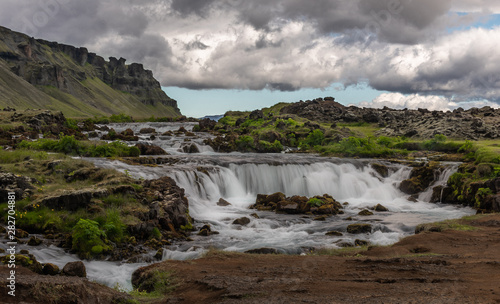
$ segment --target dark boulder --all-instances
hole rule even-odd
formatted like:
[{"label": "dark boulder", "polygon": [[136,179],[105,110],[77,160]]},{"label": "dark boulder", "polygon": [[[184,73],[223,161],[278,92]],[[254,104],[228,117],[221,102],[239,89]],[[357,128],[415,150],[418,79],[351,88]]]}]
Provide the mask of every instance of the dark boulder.
[{"label": "dark boulder", "polygon": [[347,227],[347,232],[352,234],[356,234],[371,233],[372,227],[372,225],[368,224],[352,224]]},{"label": "dark boulder", "polygon": [[249,118],[253,120],[262,119],[265,117],[263,112],[261,111],[263,110],[255,110],[250,113]]},{"label": "dark boulder", "polygon": [[66,264],[63,268],[62,273],[63,275],[68,276],[86,277],[87,275],[85,266],[83,262],[79,261],[74,261],[76,262],[70,262]]},{"label": "dark boulder", "polygon": [[250,219],[246,217],[241,217],[243,218],[239,218],[233,221],[234,226],[235,225],[239,225],[244,226],[248,225],[251,221]]},{"label": "dark boulder", "polygon": [[60,273],[60,270],[58,266],[50,263],[47,263],[43,265],[42,273],[46,275],[56,275]]},{"label": "dark boulder", "polygon": [[168,153],[160,147],[159,147],[155,145],[148,145],[140,143],[135,145],[140,151],[140,154],[143,155],[167,155]]},{"label": "dark boulder", "polygon": [[387,166],[377,163],[372,163],[371,166],[381,177],[385,178],[389,176],[389,170],[387,167]]},{"label": "dark boulder", "polygon": [[222,198],[221,197],[217,203],[218,206],[229,206],[232,204]]}]

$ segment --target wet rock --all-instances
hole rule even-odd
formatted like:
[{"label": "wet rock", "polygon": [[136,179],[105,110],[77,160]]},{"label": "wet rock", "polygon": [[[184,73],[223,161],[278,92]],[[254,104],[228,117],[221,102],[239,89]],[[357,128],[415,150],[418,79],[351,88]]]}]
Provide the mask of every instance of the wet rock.
[{"label": "wet rock", "polygon": [[46,275],[58,275],[60,272],[60,270],[58,266],[51,263],[47,263],[43,265],[42,273]]},{"label": "wet rock", "polygon": [[198,146],[195,144],[189,144],[191,145],[186,145],[182,147],[182,149],[184,152],[185,153],[193,154],[194,153],[200,153]]},{"label": "wet rock", "polygon": [[203,132],[206,131],[204,132],[208,131],[213,130],[217,123],[215,121],[208,118],[206,118],[201,120],[200,119],[199,125],[200,129],[199,130]]},{"label": "wet rock", "polygon": [[250,254],[279,254],[279,253],[276,249],[272,248],[257,248],[259,249],[254,249],[246,251],[245,252],[245,253]]},{"label": "wet rock", "polygon": [[327,217],[328,216],[323,215],[321,216],[316,217],[312,220],[317,221],[326,221]]},{"label": "wet rock", "polygon": [[358,214],[358,215],[363,216],[369,216],[374,215],[373,212],[370,211],[365,209],[365,210],[360,211]]},{"label": "wet rock", "polygon": [[380,204],[377,204],[374,208],[375,211],[380,212],[387,212],[390,210],[384,206]]},{"label": "wet rock", "polygon": [[145,134],[156,133],[156,130],[153,128],[144,128],[140,129],[139,133],[141,134]]},{"label": "wet rock", "polygon": [[242,218],[237,219],[233,221],[234,226],[235,225],[239,225],[244,226],[248,225],[251,221],[250,219],[246,217],[242,217]]},{"label": "wet rock", "polygon": [[347,232],[353,234],[371,233],[372,227],[372,225],[368,224],[352,224],[347,227]]},{"label": "wet rock", "polygon": [[259,215],[255,213],[252,213],[250,216],[254,217],[252,218],[260,219]]},{"label": "wet rock", "polygon": [[29,233],[21,229],[16,229],[15,234],[18,238],[25,238],[29,237]]},{"label": "wet rock", "polygon": [[330,231],[328,232],[324,235],[331,236],[343,236],[343,233],[336,231]]},{"label": "wet rock", "polygon": [[143,155],[168,155],[168,153],[163,149],[162,148],[155,145],[148,145],[140,143],[135,145],[140,151],[140,154]]},{"label": "wet rock", "polygon": [[159,249],[158,249],[154,256],[155,259],[158,260],[162,260],[163,258],[164,250],[165,249],[161,248]]},{"label": "wet rock", "polygon": [[94,190],[79,190],[77,191],[66,191],[62,193],[64,194],[44,198],[40,201],[40,205],[46,206],[51,209],[75,211],[81,208],[87,208],[90,204],[93,196]]},{"label": "wet rock", "polygon": [[86,277],[87,275],[85,265],[80,261],[76,261],[74,262],[70,262],[66,264],[63,268],[62,273],[63,275],[68,276]]},{"label": "wet rock", "polygon": [[222,198],[221,197],[217,203],[218,206],[229,206],[232,204]]},{"label": "wet rock", "polygon": [[294,202],[288,201],[282,201],[277,204],[276,212],[281,212],[289,214],[297,214],[301,213],[301,211],[298,204]]},{"label": "wet rock", "polygon": [[203,236],[210,236],[212,234],[212,230],[210,225],[209,224],[205,224],[207,225],[202,226],[199,231],[198,234],[198,235]]},{"label": "wet rock", "polygon": [[30,246],[40,246],[38,245],[42,244],[42,240],[37,238],[34,236],[32,236],[29,240],[27,244]]},{"label": "wet rock", "polygon": [[377,163],[372,163],[371,166],[381,177],[385,178],[389,176],[389,170],[387,167],[387,166]]},{"label": "wet rock", "polygon": [[415,194],[419,193],[423,191],[430,186],[431,183],[435,181],[437,177],[439,172],[442,168],[437,164],[432,162],[423,166],[414,168],[410,174],[410,178],[405,180],[400,183],[399,189],[403,192],[407,194]]}]

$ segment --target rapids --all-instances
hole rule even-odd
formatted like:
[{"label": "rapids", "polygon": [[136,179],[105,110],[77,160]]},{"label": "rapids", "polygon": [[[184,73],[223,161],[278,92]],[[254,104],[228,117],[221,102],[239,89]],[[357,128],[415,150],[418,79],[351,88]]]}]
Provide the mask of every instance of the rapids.
[{"label": "rapids", "polygon": [[[179,243],[165,248],[163,259],[192,259],[198,257],[209,248],[242,252],[253,249],[265,247],[273,248],[282,253],[301,254],[320,248],[336,248],[343,243],[353,243],[355,239],[365,240],[374,245],[391,245],[406,236],[413,234],[416,226],[421,223],[457,218],[475,213],[473,209],[455,206],[428,203],[432,192],[432,186],[445,184],[449,176],[457,170],[457,163],[444,164],[446,168],[431,187],[420,195],[417,202],[409,201],[407,196],[398,189],[398,184],[409,176],[411,168],[407,166],[378,160],[362,160],[319,157],[308,154],[268,154],[216,153],[210,147],[203,145],[203,140],[211,136],[205,133],[161,135],[168,131],[175,131],[182,127],[189,131],[193,130],[195,123],[128,123],[109,125],[118,132],[130,128],[139,135],[141,143],[158,145],[169,153],[166,164],[153,167],[127,165],[121,161],[99,158],[86,158],[97,166],[116,169],[138,179],[151,179],[168,176],[174,179],[180,187],[185,189],[191,215],[195,221],[195,229],[207,224],[220,234],[203,237],[193,233],[191,242]],[[342,215],[333,216],[324,221],[313,221],[314,216],[276,214],[272,212],[258,211],[248,208],[255,202],[257,194],[270,194],[281,191],[288,196],[297,195],[311,196],[329,194],[342,203],[347,202]],[[85,261],[89,278],[113,287],[117,284],[125,290],[131,290],[130,277],[133,270],[146,264],[125,264],[102,261]],[[41,262],[52,262],[62,267],[67,262],[79,259],[59,248],[52,246],[42,248],[26,247]],[[346,232],[346,226],[355,223],[372,223],[373,230],[371,234],[351,235]],[[389,212],[376,212],[371,216],[358,216],[358,212],[378,204],[388,207]],[[386,165],[389,169],[389,176],[383,179],[370,165],[375,162]],[[184,153],[182,147],[187,144],[195,144],[201,153],[189,154]],[[233,220],[245,217],[252,219],[247,226],[234,225]],[[138,134],[144,128],[155,128],[156,134]],[[326,236],[325,233],[334,230],[340,231],[344,236]],[[230,206],[223,207],[216,205],[220,198],[230,202]]]}]

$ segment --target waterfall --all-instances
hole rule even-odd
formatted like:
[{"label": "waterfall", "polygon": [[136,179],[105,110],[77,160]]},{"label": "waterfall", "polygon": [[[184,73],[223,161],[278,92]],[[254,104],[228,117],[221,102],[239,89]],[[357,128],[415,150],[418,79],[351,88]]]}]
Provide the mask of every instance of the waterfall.
[{"label": "waterfall", "polygon": [[[433,188],[437,186],[444,186],[448,183],[447,182],[451,175],[457,172],[459,165],[458,163],[446,163],[444,168],[442,172],[439,173],[435,182],[432,183],[425,191],[420,194],[418,199],[422,201],[429,202],[431,199],[433,192]],[[440,201],[441,203],[441,198]]]}]

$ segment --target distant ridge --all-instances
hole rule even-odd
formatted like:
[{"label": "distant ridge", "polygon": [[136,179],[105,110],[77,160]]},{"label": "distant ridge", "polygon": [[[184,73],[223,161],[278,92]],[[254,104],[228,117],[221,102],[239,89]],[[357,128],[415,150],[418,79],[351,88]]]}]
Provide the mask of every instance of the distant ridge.
[{"label": "distant ridge", "polygon": [[20,110],[37,108],[61,111],[68,117],[89,117],[122,113],[130,115],[135,118],[155,117],[173,117],[181,115],[175,100],[167,96],[150,70],[145,70],[142,64],[134,63],[126,65],[126,59],[110,57],[108,61],[83,47],[76,47],[33,38],[0,26],[0,107],[11,107]]}]

